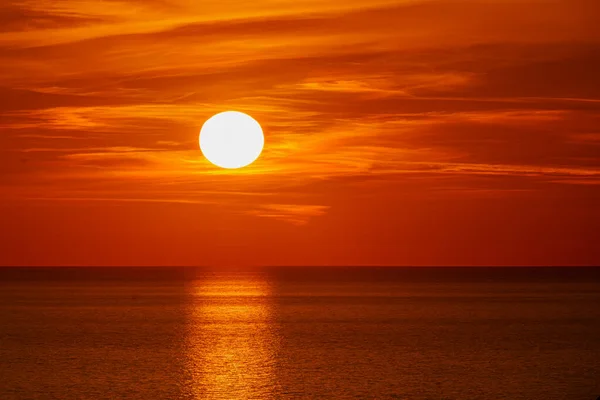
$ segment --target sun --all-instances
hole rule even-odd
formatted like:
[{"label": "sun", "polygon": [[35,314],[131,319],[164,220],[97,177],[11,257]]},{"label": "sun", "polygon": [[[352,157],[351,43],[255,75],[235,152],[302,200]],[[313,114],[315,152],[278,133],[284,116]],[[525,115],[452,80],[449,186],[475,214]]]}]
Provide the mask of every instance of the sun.
[{"label": "sun", "polygon": [[259,123],[249,115],[235,111],[227,111],[215,115],[208,119],[201,128],[199,139],[200,148],[204,156],[213,164],[222,168],[235,169],[247,166],[254,162],[261,154],[264,144],[264,137],[262,129]]}]

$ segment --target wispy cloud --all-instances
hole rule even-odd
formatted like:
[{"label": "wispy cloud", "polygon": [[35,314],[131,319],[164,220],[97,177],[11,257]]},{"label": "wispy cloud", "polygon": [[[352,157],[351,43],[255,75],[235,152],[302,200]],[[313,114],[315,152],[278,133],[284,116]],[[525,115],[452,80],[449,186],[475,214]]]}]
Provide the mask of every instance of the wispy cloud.
[{"label": "wispy cloud", "polygon": [[[180,0],[124,1],[39,1],[11,0],[0,6],[3,27],[0,36],[0,110],[3,192],[16,193],[18,188],[41,189],[50,182],[67,192],[82,191],[84,195],[59,197],[65,199],[117,199],[86,182],[98,182],[132,201],[145,198],[133,194],[142,187],[161,200],[160,193],[147,188],[154,185],[177,202],[197,201],[189,189],[202,190],[208,203],[220,202],[238,210],[233,193],[269,194],[268,206],[247,205],[249,214],[301,224],[328,211],[318,189],[307,190],[317,206],[300,205],[286,197],[290,190],[316,187],[322,181],[338,182],[359,177],[392,192],[397,181],[410,174],[422,177],[426,188],[438,186],[440,177],[455,180],[453,188],[469,193],[484,189],[477,180],[464,181],[465,176],[508,176],[565,186],[569,183],[596,183],[600,167],[598,152],[600,88],[597,72],[600,68],[600,35],[594,17],[600,10],[596,0],[507,2],[398,0],[332,2],[264,0],[258,1],[191,2]],[[197,141],[202,121],[225,108],[249,112],[263,124],[267,143],[261,158],[247,170],[218,171],[201,156]],[[209,192],[231,192],[226,200]]]},{"label": "wispy cloud", "polygon": [[329,207],[320,205],[309,205],[287,204],[268,204],[259,206],[259,209],[247,211],[247,214],[254,215],[261,217],[277,219],[297,225],[304,225],[308,223],[310,219],[316,217],[324,215]]}]

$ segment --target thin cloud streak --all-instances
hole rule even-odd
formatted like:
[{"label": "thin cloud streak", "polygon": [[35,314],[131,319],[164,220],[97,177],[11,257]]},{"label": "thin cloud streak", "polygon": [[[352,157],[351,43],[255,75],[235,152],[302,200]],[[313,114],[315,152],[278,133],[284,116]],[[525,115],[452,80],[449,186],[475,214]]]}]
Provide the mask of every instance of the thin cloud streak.
[{"label": "thin cloud streak", "polygon": [[246,213],[265,218],[272,218],[300,226],[305,225],[310,221],[310,219],[324,215],[329,207],[320,205],[288,204],[266,204],[268,205],[263,205],[257,210],[251,210]]}]

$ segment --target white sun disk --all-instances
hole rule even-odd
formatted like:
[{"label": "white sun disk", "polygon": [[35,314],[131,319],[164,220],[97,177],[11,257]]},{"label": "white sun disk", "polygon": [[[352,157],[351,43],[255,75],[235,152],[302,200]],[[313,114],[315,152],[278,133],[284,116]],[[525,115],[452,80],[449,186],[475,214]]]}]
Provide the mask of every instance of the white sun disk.
[{"label": "white sun disk", "polygon": [[264,137],[262,129],[259,123],[247,114],[235,111],[226,111],[213,116],[206,121],[200,130],[199,142],[202,153],[211,163],[222,168],[231,169],[242,168],[254,162],[261,154],[264,144]]}]

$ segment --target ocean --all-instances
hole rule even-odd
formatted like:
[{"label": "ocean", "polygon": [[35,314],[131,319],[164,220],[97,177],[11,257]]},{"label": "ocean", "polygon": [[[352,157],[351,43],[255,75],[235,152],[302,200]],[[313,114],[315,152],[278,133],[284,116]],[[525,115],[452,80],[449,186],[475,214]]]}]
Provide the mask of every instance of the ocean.
[{"label": "ocean", "polygon": [[595,400],[600,394],[600,268],[466,268],[296,267],[237,269],[181,268],[81,268],[0,268],[0,399],[80,399],[426,399]]}]

